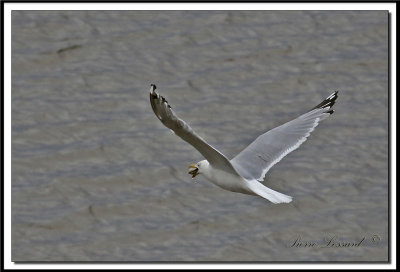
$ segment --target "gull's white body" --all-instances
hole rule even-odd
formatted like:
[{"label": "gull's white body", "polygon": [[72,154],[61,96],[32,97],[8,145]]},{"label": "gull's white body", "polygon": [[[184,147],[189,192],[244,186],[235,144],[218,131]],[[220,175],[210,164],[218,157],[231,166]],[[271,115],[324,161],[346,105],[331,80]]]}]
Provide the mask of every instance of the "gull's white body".
[{"label": "gull's white body", "polygon": [[257,195],[265,198],[269,200],[274,203],[288,203],[292,201],[292,197],[283,194],[273,190],[263,185],[258,181],[254,179],[250,180],[244,178],[239,176],[230,174],[226,172],[212,167],[207,160],[203,160],[196,164],[199,168],[200,173],[204,175],[209,181],[223,189],[234,192],[247,194],[252,195]]},{"label": "gull's white body", "polygon": [[292,201],[292,197],[283,194],[273,190],[265,186],[261,183],[269,169],[288,154],[299,147],[307,138],[319,123],[333,113],[332,107],[337,99],[337,92],[333,93],[318,105],[299,117],[292,120],[261,135],[252,143],[232,159],[228,160],[222,153],[210,145],[194,132],[192,128],[188,125],[174,113],[165,98],[155,92],[156,86],[152,83],[150,91],[150,100],[153,110],[157,117],[164,125],[172,130],[177,135],[197,149],[206,159],[190,166],[193,170],[189,172],[193,177],[199,174],[203,175],[214,184],[228,191],[260,196],[274,203],[288,203]]},{"label": "gull's white body", "polygon": [[216,169],[211,166],[207,160],[200,161],[196,164],[199,169],[199,173],[203,174],[206,178],[214,184],[222,188],[229,191],[242,193],[249,194],[254,194],[249,188],[245,179],[237,175],[233,175],[222,170]]}]

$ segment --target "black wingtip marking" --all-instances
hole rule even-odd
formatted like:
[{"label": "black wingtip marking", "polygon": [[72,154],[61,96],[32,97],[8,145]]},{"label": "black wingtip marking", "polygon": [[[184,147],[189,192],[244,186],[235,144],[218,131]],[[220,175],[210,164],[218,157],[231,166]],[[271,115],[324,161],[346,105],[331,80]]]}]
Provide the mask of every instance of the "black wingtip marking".
[{"label": "black wingtip marking", "polygon": [[330,108],[334,105],[336,100],[338,97],[338,91],[336,91],[333,93],[319,104],[310,110],[312,110],[320,108],[324,108],[328,107]]},{"label": "black wingtip marking", "polygon": [[332,114],[336,111],[332,110],[327,111],[326,113]]},{"label": "black wingtip marking", "polygon": [[150,98],[157,99],[157,94],[155,93],[150,93]]},{"label": "black wingtip marking", "polygon": [[[155,92],[151,92],[150,95],[150,100],[162,99],[160,100],[165,103],[166,103],[167,107],[171,109],[171,107],[168,102],[163,96],[158,94],[154,91]],[[155,87],[154,88],[155,90],[156,86],[153,84],[150,85]]]},{"label": "black wingtip marking", "polygon": [[149,85],[153,88],[150,89],[150,99],[156,99],[158,98],[158,94],[154,91],[156,90],[156,85],[154,84]]}]

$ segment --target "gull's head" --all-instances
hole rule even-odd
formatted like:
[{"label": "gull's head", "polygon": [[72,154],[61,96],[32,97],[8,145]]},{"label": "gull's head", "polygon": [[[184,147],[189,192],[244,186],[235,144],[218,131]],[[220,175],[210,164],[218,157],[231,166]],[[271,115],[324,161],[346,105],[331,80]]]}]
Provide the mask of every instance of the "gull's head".
[{"label": "gull's head", "polygon": [[205,170],[205,169],[209,164],[207,160],[203,160],[195,164],[191,164],[189,167],[189,174],[192,175],[192,178],[196,177],[197,175],[203,173],[200,171]]}]

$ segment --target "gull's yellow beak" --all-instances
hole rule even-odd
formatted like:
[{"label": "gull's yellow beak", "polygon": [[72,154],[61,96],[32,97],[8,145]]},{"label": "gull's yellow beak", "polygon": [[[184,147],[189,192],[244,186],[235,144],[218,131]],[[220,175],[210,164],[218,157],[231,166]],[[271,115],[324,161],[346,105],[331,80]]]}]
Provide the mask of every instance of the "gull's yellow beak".
[{"label": "gull's yellow beak", "polygon": [[196,166],[195,164],[191,164],[189,167],[189,171],[188,173],[192,175],[192,179],[193,178],[197,175],[199,170]]}]

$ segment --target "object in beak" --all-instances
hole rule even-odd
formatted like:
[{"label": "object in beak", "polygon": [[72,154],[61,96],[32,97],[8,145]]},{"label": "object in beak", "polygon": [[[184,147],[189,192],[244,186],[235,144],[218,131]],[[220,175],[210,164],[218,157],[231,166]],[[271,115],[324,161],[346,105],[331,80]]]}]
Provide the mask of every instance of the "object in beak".
[{"label": "object in beak", "polygon": [[193,178],[198,174],[199,169],[193,164],[189,166],[189,171],[188,173],[192,175],[192,179]]}]

